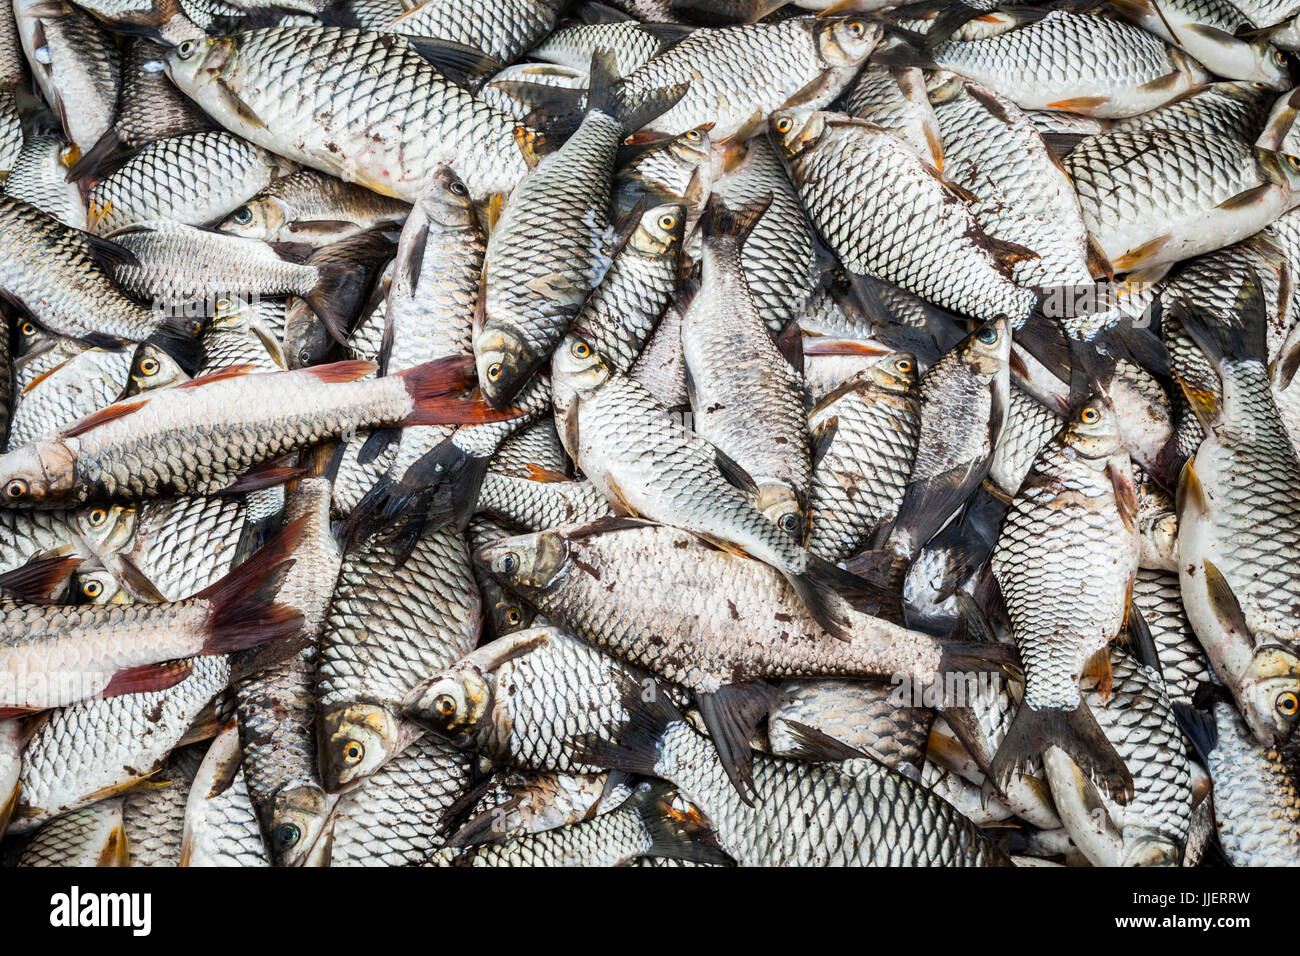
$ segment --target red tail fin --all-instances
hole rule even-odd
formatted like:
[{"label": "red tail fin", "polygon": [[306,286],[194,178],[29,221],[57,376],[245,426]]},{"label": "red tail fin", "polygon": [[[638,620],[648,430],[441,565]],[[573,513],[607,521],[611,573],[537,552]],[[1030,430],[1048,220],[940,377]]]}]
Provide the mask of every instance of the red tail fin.
[{"label": "red tail fin", "polygon": [[76,556],[59,556],[35,559],[24,565],[0,575],[0,592],[21,601],[36,602],[50,602],[52,594],[63,586],[82,560]]},{"label": "red tail fin", "polygon": [[101,697],[106,698],[129,694],[164,690],[174,686],[191,675],[193,671],[193,664],[188,659],[161,664],[144,665],[125,669],[116,673],[101,693]]},{"label": "red tail fin", "polygon": [[404,426],[446,424],[476,424],[507,420],[521,414],[515,409],[498,410],[491,407],[478,393],[476,387],[477,380],[474,360],[472,355],[454,355],[420,365],[396,374],[403,379],[414,406],[407,418],[398,424]]},{"label": "red tail fin", "polygon": [[293,563],[293,553],[301,537],[306,520],[305,516],[287,526],[248,560],[196,596],[210,603],[207,624],[207,637],[201,653],[208,654],[230,653],[295,633],[302,626],[303,616],[295,608],[274,602],[285,575]]}]

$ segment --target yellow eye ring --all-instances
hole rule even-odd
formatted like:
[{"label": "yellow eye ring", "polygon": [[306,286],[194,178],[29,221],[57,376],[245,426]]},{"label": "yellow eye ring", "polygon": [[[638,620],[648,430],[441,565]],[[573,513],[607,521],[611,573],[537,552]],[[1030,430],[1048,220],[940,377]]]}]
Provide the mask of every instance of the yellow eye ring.
[{"label": "yellow eye ring", "polygon": [[24,321],[20,327],[20,334],[25,337],[29,337],[35,335],[37,331],[37,327],[30,321]]},{"label": "yellow eye ring", "polygon": [[789,117],[780,117],[775,124],[775,128],[777,132],[783,134],[787,133],[791,130],[793,123]]},{"label": "yellow eye ring", "polygon": [[89,520],[92,526],[102,525],[109,515],[106,510],[102,508],[94,508],[89,515]]},{"label": "yellow eye ring", "polygon": [[345,761],[350,764],[354,764],[360,760],[364,754],[364,746],[357,741],[353,740],[348,742],[344,747],[343,754]]},{"label": "yellow eye ring", "polygon": [[511,607],[506,613],[506,622],[510,625],[516,625],[520,623],[522,619],[522,615],[518,609]]},{"label": "yellow eye ring", "polygon": [[435,702],[435,709],[442,717],[449,717],[455,713],[456,709],[456,703],[449,695],[441,695]]},{"label": "yellow eye ring", "polygon": [[142,375],[151,376],[156,375],[160,368],[160,364],[157,360],[150,358],[143,359],[139,366],[139,370]]},{"label": "yellow eye ring", "polygon": [[897,363],[896,367],[899,371],[905,374],[911,372],[913,367],[912,362],[908,360],[901,360]]},{"label": "yellow eye ring", "polygon": [[97,597],[103,592],[103,586],[99,581],[89,580],[82,585],[82,591],[85,596],[92,599]]},{"label": "yellow eye ring", "polygon": [[854,20],[849,22],[846,26],[847,31],[855,38],[859,38],[863,36],[866,28],[864,23],[859,20]]},{"label": "yellow eye ring", "polygon": [[1100,415],[1095,408],[1084,408],[1080,414],[1079,419],[1082,424],[1094,424],[1100,420]]},{"label": "yellow eye ring", "polygon": [[490,381],[495,382],[499,380],[503,371],[501,363],[494,363],[487,369],[487,376]]},{"label": "yellow eye ring", "polygon": [[10,500],[18,500],[25,497],[29,491],[29,486],[26,480],[19,479],[14,479],[6,484],[4,491],[6,497]]},{"label": "yellow eye ring", "polygon": [[1300,710],[1300,698],[1294,692],[1286,692],[1278,696],[1276,706],[1279,712],[1288,717],[1294,717]]},{"label": "yellow eye ring", "polygon": [[591,347],[585,341],[577,340],[572,347],[571,351],[574,356],[580,359],[584,359],[590,356],[592,353]]},{"label": "yellow eye ring", "polygon": [[669,214],[665,214],[659,218],[658,223],[659,227],[665,231],[670,231],[674,229],[677,221],[675,216]]}]

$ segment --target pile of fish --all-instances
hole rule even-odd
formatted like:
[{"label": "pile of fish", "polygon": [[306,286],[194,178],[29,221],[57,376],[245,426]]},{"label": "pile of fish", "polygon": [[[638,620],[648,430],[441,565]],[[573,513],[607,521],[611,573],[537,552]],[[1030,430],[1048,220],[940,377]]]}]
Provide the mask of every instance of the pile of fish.
[{"label": "pile of fish", "polygon": [[18,0],[0,5],[0,306],[11,333],[0,337],[0,862],[21,866],[689,865],[1154,866],[1300,864],[1300,385],[1300,88],[1292,89],[1300,0],[1068,0],[1052,3],[723,0]]}]

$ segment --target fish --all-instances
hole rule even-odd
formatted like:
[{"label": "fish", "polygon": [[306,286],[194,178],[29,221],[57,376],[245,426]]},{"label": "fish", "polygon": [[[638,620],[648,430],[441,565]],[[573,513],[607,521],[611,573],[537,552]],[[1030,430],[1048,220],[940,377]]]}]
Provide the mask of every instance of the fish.
[{"label": "fish", "polygon": [[246,200],[228,212],[216,227],[223,232],[268,242],[306,242],[314,246],[326,245],[356,236],[376,228],[399,228],[409,212],[408,204],[311,170],[303,170],[272,179]]},{"label": "fish", "polygon": [[218,730],[197,770],[189,790],[184,816],[181,845],[177,865],[183,867],[255,867],[268,865],[266,849],[262,841],[240,763],[239,731],[236,721],[228,721]]}]

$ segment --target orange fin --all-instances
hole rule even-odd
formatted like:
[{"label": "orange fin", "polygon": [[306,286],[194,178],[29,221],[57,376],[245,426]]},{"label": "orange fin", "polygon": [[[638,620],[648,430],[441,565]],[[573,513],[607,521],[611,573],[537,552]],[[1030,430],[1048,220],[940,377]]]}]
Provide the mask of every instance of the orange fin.
[{"label": "orange fin", "polygon": [[1108,700],[1111,695],[1113,684],[1113,677],[1108,648],[1102,648],[1093,655],[1085,665],[1083,674],[1096,678],[1098,685],[1098,692],[1103,700]]},{"label": "orange fin", "polygon": [[179,660],[168,663],[144,665],[125,669],[117,672],[99,696],[106,698],[137,693],[164,690],[174,686],[190,676],[193,671],[193,664],[188,660]]},{"label": "orange fin", "polygon": [[131,403],[121,403],[109,406],[91,414],[72,424],[60,433],[60,437],[76,437],[115,420],[125,417],[137,411],[148,403],[148,398],[140,401]]},{"label": "orange fin", "polygon": [[198,387],[216,382],[235,378],[259,371],[255,365],[242,364],[223,368],[200,376],[178,385],[174,386],[177,390]]},{"label": "orange fin", "polygon": [[309,375],[324,383],[344,383],[358,380],[377,370],[378,366],[374,362],[363,360],[345,360],[324,365],[316,366],[300,370],[301,374]]},{"label": "orange fin", "polygon": [[570,482],[571,480],[568,476],[560,472],[549,469],[530,463],[527,467],[529,479],[533,481],[553,483],[556,482]]},{"label": "orange fin", "polygon": [[1110,102],[1110,97],[1077,97],[1057,101],[1047,104],[1047,108],[1082,113],[1086,114],[1090,111],[1095,110]]}]

